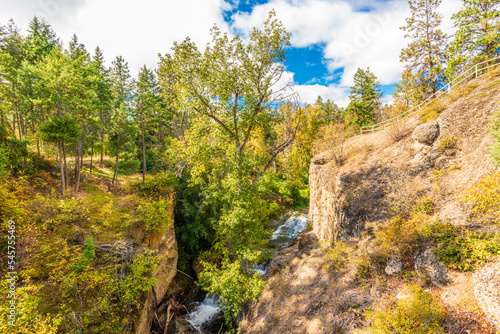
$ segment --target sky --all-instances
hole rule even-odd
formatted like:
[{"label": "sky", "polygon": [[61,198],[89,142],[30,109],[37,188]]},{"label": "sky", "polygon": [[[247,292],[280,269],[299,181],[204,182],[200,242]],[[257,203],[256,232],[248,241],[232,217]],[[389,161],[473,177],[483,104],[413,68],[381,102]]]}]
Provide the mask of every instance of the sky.
[{"label": "sky", "polygon": [[[249,35],[253,27],[261,27],[271,9],[275,10],[278,18],[291,35],[291,45],[287,50],[287,58],[284,77],[293,83],[302,103],[314,103],[318,96],[332,100],[341,107],[346,107],[350,101],[348,97],[354,74],[358,68],[369,68],[378,77],[384,94],[383,101],[389,103],[404,66],[399,60],[400,50],[408,44],[401,29],[410,13],[408,0],[356,0],[350,1],[330,0],[142,0],[0,0],[0,24],[4,26],[11,17],[25,35],[30,20],[36,15],[46,19],[66,46],[74,33],[92,54],[96,46],[100,47],[108,64],[119,54],[128,62],[133,75],[145,64],[151,68],[157,68],[158,54],[170,53],[174,41],[180,42],[188,36],[201,48],[211,40],[210,29],[215,24],[224,32],[244,37]],[[443,30],[449,34],[453,33],[451,15],[461,9],[462,0],[444,0],[438,11],[443,14]]]}]

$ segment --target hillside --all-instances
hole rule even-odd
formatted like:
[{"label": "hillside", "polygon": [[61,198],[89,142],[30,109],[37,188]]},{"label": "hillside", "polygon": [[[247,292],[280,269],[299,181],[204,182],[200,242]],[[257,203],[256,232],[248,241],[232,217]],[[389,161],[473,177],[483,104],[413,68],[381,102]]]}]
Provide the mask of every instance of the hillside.
[{"label": "hillside", "polygon": [[458,88],[402,124],[374,134],[353,137],[341,147],[334,147],[313,158],[310,168],[310,182],[311,196],[309,212],[313,230],[302,235],[297,244],[273,260],[266,289],[248,313],[239,333],[388,333],[403,328],[400,320],[422,322],[422,333],[495,333],[494,325],[499,326],[500,277],[500,263],[496,258],[500,251],[498,200],[500,175],[489,156],[488,148],[494,141],[487,132],[492,112],[500,108],[500,69],[496,69]]}]

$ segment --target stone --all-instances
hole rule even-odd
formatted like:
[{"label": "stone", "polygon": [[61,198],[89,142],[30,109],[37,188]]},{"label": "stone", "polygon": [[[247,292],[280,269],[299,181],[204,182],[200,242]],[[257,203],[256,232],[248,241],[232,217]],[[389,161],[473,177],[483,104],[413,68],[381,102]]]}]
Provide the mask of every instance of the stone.
[{"label": "stone", "polygon": [[318,239],[317,239],[316,235],[312,232],[307,232],[309,233],[302,233],[298,235],[297,239],[298,249],[301,250],[308,250],[312,248],[316,243]]},{"label": "stone", "polygon": [[500,261],[496,261],[485,265],[473,275],[474,294],[479,305],[486,316],[499,332],[500,330]]},{"label": "stone", "polygon": [[429,145],[432,144],[439,134],[439,125],[436,121],[432,121],[420,125],[415,128],[412,134],[412,138],[420,143]]},{"label": "stone", "polygon": [[438,257],[431,251],[433,250],[429,248],[424,252],[420,254],[416,257],[415,265],[415,269],[420,275],[425,276],[430,279],[433,284],[439,287],[443,287],[449,285],[448,272],[446,265],[438,259]]},{"label": "stone", "polygon": [[139,322],[137,326],[136,334],[146,334],[150,333],[151,324],[155,315],[156,309],[165,295],[170,284],[178,272],[173,268],[177,268],[178,254],[177,244],[175,236],[174,225],[173,204],[169,208],[169,221],[160,229],[154,232],[143,242],[142,246],[157,251],[161,259],[159,266],[153,273],[153,277],[157,280],[155,286],[148,293],[147,298],[141,310]]},{"label": "stone", "polygon": [[385,270],[386,274],[391,275],[395,275],[401,272],[402,268],[402,263],[400,260],[398,255],[393,255],[389,260],[386,266]]}]

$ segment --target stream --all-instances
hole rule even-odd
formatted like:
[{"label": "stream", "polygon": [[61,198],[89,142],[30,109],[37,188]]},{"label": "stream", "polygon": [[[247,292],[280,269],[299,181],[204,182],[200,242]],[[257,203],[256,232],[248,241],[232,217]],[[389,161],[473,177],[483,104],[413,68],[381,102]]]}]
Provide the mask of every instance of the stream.
[{"label": "stream", "polygon": [[[276,250],[276,253],[292,245],[293,242],[299,233],[306,229],[309,220],[307,214],[295,212],[283,223],[276,228],[270,239],[267,247]],[[193,311],[187,314],[186,319],[191,326],[195,331],[200,333],[205,330],[211,327],[211,322],[220,316],[222,313],[219,308],[218,299],[216,295],[211,294],[206,296],[201,302],[196,303]],[[257,272],[261,275],[265,275],[269,266],[262,264],[255,264],[251,270]]]}]

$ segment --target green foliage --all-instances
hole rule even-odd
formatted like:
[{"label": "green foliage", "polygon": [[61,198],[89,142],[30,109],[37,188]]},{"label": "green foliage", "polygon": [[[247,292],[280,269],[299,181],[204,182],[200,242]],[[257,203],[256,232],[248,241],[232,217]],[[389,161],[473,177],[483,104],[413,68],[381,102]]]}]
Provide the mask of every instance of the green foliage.
[{"label": "green foliage", "polygon": [[418,217],[410,219],[405,219],[397,215],[395,218],[391,219],[387,227],[381,230],[376,232],[376,244],[380,246],[387,255],[397,253],[403,257],[412,255],[419,245],[420,240],[420,236],[418,232],[417,227],[420,221]]},{"label": "green foliage", "polygon": [[457,29],[453,37],[453,41],[449,48],[449,61],[446,73],[449,77],[460,73],[463,69],[481,61],[493,58],[499,55],[500,41],[499,33],[500,27],[500,6],[497,0],[464,0],[462,9],[453,15],[454,25]]},{"label": "green foliage", "polygon": [[414,211],[418,213],[423,213],[427,215],[431,215],[435,212],[434,211],[435,204],[433,200],[429,198],[424,196],[418,200],[414,208]]},{"label": "green foliage", "polygon": [[327,267],[329,270],[336,271],[345,268],[349,260],[349,252],[346,245],[343,241],[337,241],[334,246],[330,246],[323,249],[324,255],[326,262]]},{"label": "green foliage", "polygon": [[493,114],[490,125],[490,134],[494,137],[495,141],[495,142],[490,148],[491,156],[497,165],[498,166],[500,166],[500,109],[498,109],[493,112]]},{"label": "green foliage", "polygon": [[439,332],[447,319],[447,314],[443,305],[439,302],[437,298],[426,292],[416,285],[407,286],[406,296],[402,297],[394,306],[384,309],[376,309],[365,312],[365,316],[374,324],[369,328],[370,333],[383,334],[390,334],[394,333],[405,334],[411,334],[415,333],[424,334],[430,334]]},{"label": "green foliage", "polygon": [[[437,91],[444,80],[443,71],[443,67],[446,62],[446,55],[447,37],[440,28],[442,17],[437,11],[442,0],[409,0],[410,5],[411,16],[406,19],[406,24],[402,29],[406,32],[405,37],[412,39],[407,47],[403,49],[400,56],[400,60],[406,64],[405,69],[405,76],[418,84],[421,95],[418,100],[424,99],[431,94]],[[406,88],[411,88],[411,85],[402,85]]]},{"label": "green foliage", "polygon": [[253,276],[243,273],[240,262],[234,262],[224,261],[220,269],[208,263],[203,263],[205,270],[199,275],[200,285],[205,289],[211,293],[216,293],[220,298],[221,305],[224,311],[228,325],[232,324],[232,315],[238,315],[242,309],[242,305],[248,302],[255,301],[262,291],[265,285],[265,281],[255,272]]},{"label": "green foliage", "polygon": [[171,222],[170,216],[171,208],[173,204],[171,199],[161,198],[154,199],[152,198],[145,198],[140,201],[138,209],[138,213],[140,221],[142,221],[144,225],[143,226],[146,232],[150,232],[164,230]]},{"label": "green foliage", "polygon": [[95,248],[94,243],[92,238],[88,238],[84,245],[84,251],[80,258],[76,264],[71,266],[70,268],[77,272],[77,273],[82,271],[88,267],[86,266],[88,266],[93,263],[95,256]]},{"label": "green foliage", "polygon": [[125,175],[130,175],[138,173],[140,169],[141,163],[139,160],[135,159],[131,160],[122,160],[118,162],[118,170],[120,174]]},{"label": "green foliage", "polygon": [[378,111],[382,94],[380,87],[380,83],[368,67],[365,71],[359,67],[353,78],[354,84],[351,88],[350,96],[351,102],[344,113],[353,116],[351,122],[355,122],[358,127],[370,125],[374,124],[377,111]]},{"label": "green foliage", "polygon": [[457,147],[458,137],[447,134],[447,135],[444,136],[439,143],[438,148],[438,150],[443,151],[445,151],[449,149],[453,149]]},{"label": "green foliage", "polygon": [[431,121],[436,120],[439,115],[446,109],[446,107],[441,100],[432,100],[429,105],[422,109],[420,113],[420,119],[421,123],[425,123]]},{"label": "green foliage", "polygon": [[449,224],[437,222],[423,227],[422,233],[425,237],[432,241],[437,245],[436,254],[449,268],[456,268],[463,271],[474,271],[478,265],[483,264],[493,256],[500,254],[500,235],[476,232],[472,232],[465,229],[461,229]]},{"label": "green foliage", "polygon": [[176,176],[171,172],[163,172],[147,178],[145,182],[137,185],[139,194],[156,198],[160,197],[165,196],[172,193],[177,186],[178,180]]},{"label": "green foliage", "polygon": [[500,223],[500,172],[496,172],[483,177],[471,187],[464,189],[462,193],[459,195],[459,199],[463,202],[470,203],[474,205],[472,212],[475,216],[475,218],[486,223],[491,222]]},{"label": "green foliage", "polygon": [[5,177],[9,175],[10,174],[7,168],[9,164],[9,158],[5,149],[4,148],[0,148],[0,177]]},{"label": "green foliage", "polygon": [[70,143],[75,142],[80,135],[82,130],[80,126],[76,120],[72,118],[64,116],[58,116],[60,117],[55,117],[45,122],[41,125],[40,130],[44,139],[50,142],[59,144],[60,143]]}]

